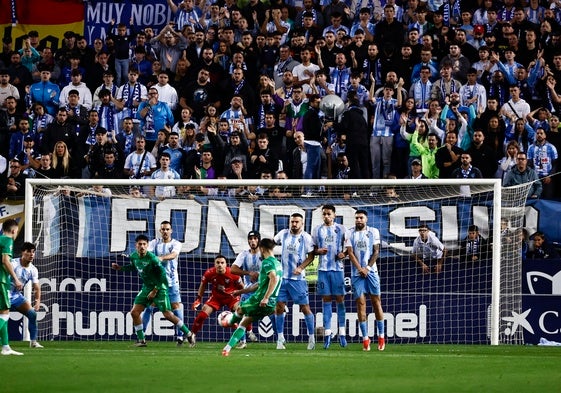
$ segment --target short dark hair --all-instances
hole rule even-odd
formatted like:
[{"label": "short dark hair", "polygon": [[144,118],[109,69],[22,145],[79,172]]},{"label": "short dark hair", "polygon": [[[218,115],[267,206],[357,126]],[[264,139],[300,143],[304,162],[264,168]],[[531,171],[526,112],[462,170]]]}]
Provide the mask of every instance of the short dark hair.
[{"label": "short dark hair", "polygon": [[149,238],[145,235],[143,234],[138,235],[135,239],[135,243],[138,243],[140,241],[144,241],[149,242]]},{"label": "short dark hair", "polygon": [[273,240],[269,238],[265,238],[260,240],[259,246],[267,250],[272,251],[276,245],[276,244]]},{"label": "short dark hair", "polygon": [[21,248],[21,251],[28,251],[35,250],[36,248],[35,244],[30,242],[24,242]]},{"label": "short dark hair", "polygon": [[14,219],[8,219],[2,223],[2,232],[5,233],[11,231],[12,228],[14,227],[18,227],[18,224],[16,220]]}]

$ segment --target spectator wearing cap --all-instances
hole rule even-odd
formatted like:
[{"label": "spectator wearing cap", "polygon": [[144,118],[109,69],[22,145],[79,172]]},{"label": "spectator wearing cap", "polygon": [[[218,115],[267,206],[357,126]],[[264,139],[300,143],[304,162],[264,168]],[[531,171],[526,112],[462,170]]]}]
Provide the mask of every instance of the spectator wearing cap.
[{"label": "spectator wearing cap", "polygon": [[59,81],[59,86],[62,88],[71,83],[72,83],[72,74],[74,70],[79,70],[82,76],[85,74],[85,68],[81,64],[81,59],[80,55],[76,52],[71,52],[68,56],[68,63],[62,68]]},{"label": "spectator wearing cap", "polygon": [[[89,177],[93,178],[102,171],[106,164],[105,158],[105,154],[109,152],[113,153],[114,160],[113,163],[117,168],[121,169],[124,159],[124,154],[117,143],[113,138],[109,137],[108,130],[100,126],[95,129],[95,143],[90,146],[88,152],[84,156],[88,166],[89,172]],[[120,174],[123,173],[119,170]]]},{"label": "spectator wearing cap", "polygon": [[184,156],[183,168],[182,172],[185,179],[197,179],[197,170],[201,167],[202,155],[203,149],[205,149],[205,135],[202,133],[197,133],[195,136],[195,147],[186,152]]},{"label": "spectator wearing cap", "polygon": [[29,91],[26,101],[27,101],[27,107],[34,103],[39,103],[43,105],[46,110],[51,116],[55,116],[60,103],[59,101],[60,97],[60,90],[59,86],[51,81],[51,70],[49,66],[45,64],[41,64],[37,67],[40,72],[40,81],[31,85]]},{"label": "spectator wearing cap", "polygon": [[422,179],[427,179],[427,175],[426,177],[422,172],[422,163],[420,159],[414,159],[411,161],[410,170],[410,175],[405,178],[408,179],[415,179],[413,180]]},{"label": "spectator wearing cap", "polygon": [[40,167],[40,159],[41,155],[38,150],[35,149],[35,136],[29,132],[28,135],[24,136],[23,143],[23,149],[15,156],[22,165],[22,169],[25,175],[29,177],[34,177],[34,169]]},{"label": "spectator wearing cap", "polygon": [[[467,43],[474,47],[477,51],[478,50],[486,45],[486,43],[484,39],[485,30],[484,26],[480,25],[475,25],[473,29],[473,36],[467,40]],[[473,63],[473,59],[469,59],[472,60]]]},{"label": "spectator wearing cap", "polygon": [[71,91],[77,91],[79,94],[79,104],[84,106],[88,110],[92,109],[93,101],[92,94],[90,90],[84,82],[82,82],[82,78],[83,74],[79,69],[73,69],[71,75],[71,82],[67,85],[62,88],[59,101],[61,106],[67,105],[69,101],[69,95]]},{"label": "spectator wearing cap", "polygon": [[11,159],[17,156],[23,150],[25,146],[24,139],[26,137],[34,137],[30,131],[30,125],[29,120],[27,116],[20,118],[17,127],[17,131],[11,134],[9,145],[9,158]]},{"label": "spectator wearing cap", "polygon": [[66,31],[63,36],[63,40],[62,47],[56,51],[55,55],[55,59],[57,63],[63,66],[69,64],[70,56],[73,55],[76,50],[76,36],[74,32],[70,31]]},{"label": "spectator wearing cap", "polygon": [[[80,96],[78,90],[73,89],[68,92],[68,101],[65,106],[60,106],[67,110],[68,115],[67,122],[71,125],[76,136],[80,135],[83,128],[87,128],[88,122],[91,120],[88,108],[81,104],[80,103]],[[93,138],[94,134],[92,132],[92,140],[89,142],[93,143]]]},{"label": "spectator wearing cap", "polygon": [[19,92],[15,85],[10,84],[10,74],[7,68],[2,68],[0,71],[0,107],[5,108],[5,101],[7,97],[12,96],[19,100],[20,98]]},{"label": "spectator wearing cap", "polygon": [[229,141],[226,145],[221,146],[220,145],[218,149],[222,148],[221,151],[223,159],[223,165],[217,165],[217,170],[222,166],[224,167],[224,175],[227,176],[231,175],[231,169],[232,169],[230,165],[233,158],[236,158],[241,160],[243,168],[243,174],[246,175],[248,168],[248,147],[247,140],[241,136],[241,132],[235,131],[230,134]]},{"label": "spectator wearing cap", "polygon": [[225,168],[225,175],[227,179],[241,180],[247,178],[247,172],[244,168],[244,157],[240,156],[235,156],[229,160],[229,164]]},{"label": "spectator wearing cap", "polygon": [[21,163],[15,158],[11,160],[10,159],[9,172],[6,178],[2,177],[0,189],[0,197],[3,199],[14,200],[22,200],[25,196],[25,179],[27,178],[23,173]]}]

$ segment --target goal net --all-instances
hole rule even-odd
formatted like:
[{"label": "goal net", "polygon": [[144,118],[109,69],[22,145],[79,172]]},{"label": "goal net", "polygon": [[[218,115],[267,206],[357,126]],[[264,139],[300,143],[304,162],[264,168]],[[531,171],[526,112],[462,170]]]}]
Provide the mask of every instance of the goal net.
[{"label": "goal net", "polygon": [[[214,255],[223,254],[231,264],[238,253],[247,248],[247,232],[257,229],[263,237],[272,237],[287,226],[290,215],[296,212],[303,214],[307,233],[322,222],[321,206],[334,204],[338,222],[349,228],[354,227],[354,211],[361,209],[368,211],[368,225],[379,230],[381,238],[380,255],[377,264],[381,280],[388,343],[521,343],[524,339],[512,328],[510,317],[521,308],[521,228],[524,224],[525,187],[501,189],[498,180],[420,180],[323,181],[319,182],[278,180],[219,181],[83,180],[35,180],[27,181],[25,216],[25,239],[37,245],[35,264],[39,270],[42,293],[42,306],[39,314],[39,340],[126,340],[134,338],[130,309],[142,283],[136,274],[111,270],[111,262],[128,263],[126,255],[134,251],[134,238],[141,233],[157,239],[159,224],[166,219],[172,223],[173,237],[183,244],[178,262],[185,323],[191,327],[197,314],[191,308],[204,271],[213,266]],[[423,223],[443,244],[448,251],[441,272],[424,272],[410,251]],[[349,259],[345,263],[347,340],[359,342],[359,333],[355,303],[351,295]],[[307,341],[304,319],[297,306],[289,303],[287,309],[285,336],[291,342]],[[174,328],[156,311],[147,330],[149,340],[173,340]],[[224,341],[232,332],[216,325],[217,312],[207,320],[197,337],[199,341]],[[315,292],[316,271],[307,268],[311,308],[315,315],[316,326],[322,326],[321,299]],[[253,327],[261,342],[275,340],[271,321],[267,316]],[[472,225],[477,226],[482,242],[465,242]],[[467,256],[468,250],[482,250],[486,242],[489,248],[475,260]],[[370,336],[375,332],[375,315],[368,303]],[[155,198],[163,192],[175,196],[164,199]],[[211,295],[208,289],[203,302]]]}]

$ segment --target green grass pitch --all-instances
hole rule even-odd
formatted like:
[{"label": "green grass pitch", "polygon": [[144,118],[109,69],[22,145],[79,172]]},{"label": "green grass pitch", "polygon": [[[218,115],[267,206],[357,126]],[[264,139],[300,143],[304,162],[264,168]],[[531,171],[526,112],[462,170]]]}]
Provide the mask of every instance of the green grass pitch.
[{"label": "green grass pitch", "polygon": [[289,392],[335,392],[339,393],[376,392],[479,392],[561,392],[561,347],[513,346],[423,345],[387,345],[385,352],[378,352],[373,345],[372,352],[363,352],[361,344],[355,343],[341,349],[336,342],[328,351],[320,347],[313,351],[307,351],[304,344],[287,344],[286,351],[277,351],[273,343],[252,343],[244,350],[233,349],[228,358],[221,357],[222,343],[198,343],[196,348],[183,347],[177,348],[174,343],[149,343],[148,348],[135,348],[128,342],[58,342],[43,342],[46,348],[32,350],[19,341],[12,344],[13,349],[24,352],[24,356],[0,356],[0,392],[155,392],[253,392],[266,393]]}]

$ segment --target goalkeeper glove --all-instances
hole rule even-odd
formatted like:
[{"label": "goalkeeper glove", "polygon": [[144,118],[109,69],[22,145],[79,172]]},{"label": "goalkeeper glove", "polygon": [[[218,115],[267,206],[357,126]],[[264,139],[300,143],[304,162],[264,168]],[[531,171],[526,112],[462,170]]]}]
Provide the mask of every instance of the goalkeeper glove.
[{"label": "goalkeeper glove", "polygon": [[192,305],[192,309],[196,311],[200,307],[201,303],[201,297],[199,296],[198,295],[195,301],[194,301]]}]

